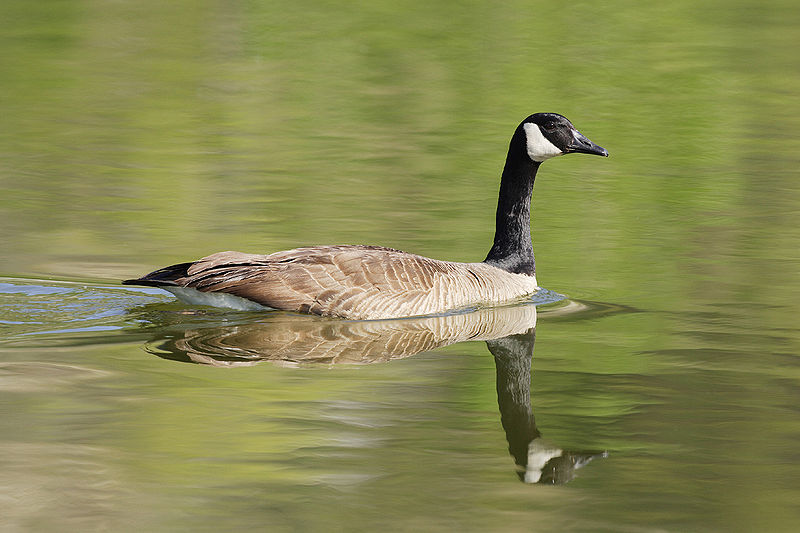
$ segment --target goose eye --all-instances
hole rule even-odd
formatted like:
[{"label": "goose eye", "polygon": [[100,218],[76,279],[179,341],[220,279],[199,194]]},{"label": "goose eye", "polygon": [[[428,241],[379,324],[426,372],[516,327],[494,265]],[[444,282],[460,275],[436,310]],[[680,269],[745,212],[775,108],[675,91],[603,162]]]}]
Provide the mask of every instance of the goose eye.
[{"label": "goose eye", "polygon": [[551,130],[555,129],[557,125],[556,123],[551,121],[552,122],[549,122],[545,123],[544,128],[547,130]]}]

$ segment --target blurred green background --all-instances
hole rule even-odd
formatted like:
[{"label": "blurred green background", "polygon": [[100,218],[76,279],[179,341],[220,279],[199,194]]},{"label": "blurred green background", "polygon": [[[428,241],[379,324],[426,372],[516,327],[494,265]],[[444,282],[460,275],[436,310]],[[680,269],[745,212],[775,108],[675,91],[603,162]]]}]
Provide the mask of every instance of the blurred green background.
[{"label": "blurred green background", "polygon": [[[0,350],[9,394],[0,415],[9,482],[0,482],[0,504],[8,530],[107,529],[212,530],[260,527],[271,530],[796,531],[800,520],[796,444],[798,436],[800,269],[800,9],[794,1],[550,2],[90,1],[3,1],[0,9],[0,272],[10,287],[0,292]],[[391,363],[356,368],[290,369],[266,365],[229,371],[167,362],[142,352],[141,317],[125,310],[147,304],[168,306],[168,298],[106,287],[151,269],[228,249],[263,253],[310,244],[376,243],[446,260],[481,261],[491,244],[498,179],[511,133],[522,118],[537,111],[558,111],[611,153],[610,159],[570,156],[543,165],[534,191],[533,232],[539,284],[574,298],[610,302],[640,311],[593,320],[539,320],[532,401],[543,432],[565,446],[610,450],[565,488],[528,487],[516,482],[498,421],[493,364],[482,342],[462,344]],[[73,281],[86,288],[65,290],[55,281],[27,289],[34,278]],[[340,411],[366,415],[363,425],[336,417]],[[352,443],[332,450],[327,439]]]}]

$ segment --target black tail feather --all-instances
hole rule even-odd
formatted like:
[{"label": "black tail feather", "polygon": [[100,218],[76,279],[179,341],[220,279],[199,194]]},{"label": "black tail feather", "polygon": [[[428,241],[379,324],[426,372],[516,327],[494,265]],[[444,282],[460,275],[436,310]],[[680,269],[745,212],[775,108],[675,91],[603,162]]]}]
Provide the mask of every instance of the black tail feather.
[{"label": "black tail feather", "polygon": [[122,280],[122,285],[129,285],[152,286],[156,287],[165,285],[172,286],[180,285],[175,280],[188,276],[188,270],[193,263],[187,262],[166,267],[152,272],[137,279]]}]

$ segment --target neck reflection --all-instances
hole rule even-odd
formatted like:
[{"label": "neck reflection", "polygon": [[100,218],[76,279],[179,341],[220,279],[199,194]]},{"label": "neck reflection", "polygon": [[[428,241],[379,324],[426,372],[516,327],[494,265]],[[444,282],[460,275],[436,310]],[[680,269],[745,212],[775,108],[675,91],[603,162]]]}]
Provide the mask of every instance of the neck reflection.
[{"label": "neck reflection", "polygon": [[347,321],[274,312],[259,321],[226,326],[212,325],[196,327],[188,324],[159,328],[159,334],[148,345],[148,350],[165,359],[224,367],[252,366],[267,360],[285,365],[342,364],[367,364],[391,361],[460,342],[484,340],[496,364],[496,389],[502,425],[520,480],[527,483],[563,484],[573,479],[577,470],[592,460],[607,455],[601,451],[569,451],[543,440],[535,421],[531,400],[531,365],[535,341],[536,307],[528,302],[519,305],[476,310],[452,315],[377,321]]},{"label": "neck reflection", "polygon": [[594,459],[600,457],[605,457],[608,453],[601,451],[566,451],[544,440],[536,425],[530,397],[531,391],[531,365],[535,340],[535,328],[524,333],[486,341],[487,347],[495,358],[497,394],[502,423],[509,446],[509,451],[515,461],[519,478],[526,483],[563,484],[572,480],[575,476],[575,471]]}]

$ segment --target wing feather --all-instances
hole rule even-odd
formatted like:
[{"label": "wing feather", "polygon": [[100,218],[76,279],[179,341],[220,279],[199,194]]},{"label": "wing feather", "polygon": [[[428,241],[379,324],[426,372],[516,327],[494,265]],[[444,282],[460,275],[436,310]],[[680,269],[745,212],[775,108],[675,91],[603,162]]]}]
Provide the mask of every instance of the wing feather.
[{"label": "wing feather", "polygon": [[[500,270],[487,265],[444,262],[384,247],[339,245],[301,248],[262,255],[233,252],[219,252],[196,261],[161,269],[129,283],[189,287],[204,292],[226,292],[271,308],[350,318],[387,318],[435,313],[487,299],[496,300],[498,294],[506,299],[526,293],[502,281],[487,280],[485,269],[492,269],[495,277]],[[516,277],[521,275],[501,273]]]}]

